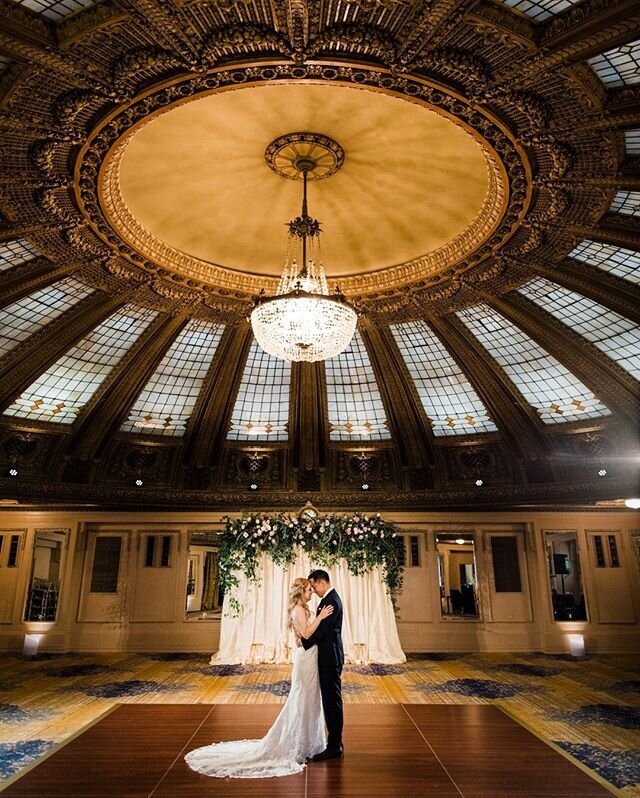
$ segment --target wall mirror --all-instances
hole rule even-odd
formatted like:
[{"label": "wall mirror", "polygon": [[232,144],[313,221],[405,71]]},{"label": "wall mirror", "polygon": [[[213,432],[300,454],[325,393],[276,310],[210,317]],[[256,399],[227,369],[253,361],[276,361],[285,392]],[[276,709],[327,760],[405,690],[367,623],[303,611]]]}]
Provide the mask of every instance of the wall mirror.
[{"label": "wall mirror", "polygon": [[52,622],[56,620],[60,590],[61,570],[62,558],[66,540],[66,532],[54,530],[37,530],[35,534],[32,565],[29,585],[25,606],[24,621],[31,621]]},{"label": "wall mirror", "polygon": [[442,533],[438,532],[436,536],[436,545],[441,607],[442,617],[455,617],[473,620],[478,618],[478,608],[474,534],[466,532]]},{"label": "wall mirror", "polygon": [[576,533],[572,531],[545,532],[545,545],[548,563],[548,569],[554,621],[578,621],[587,619],[586,603],[583,590],[578,546]]},{"label": "wall mirror", "polygon": [[218,537],[216,532],[189,532],[189,538],[186,583],[186,620],[209,620],[221,617],[223,594],[220,583],[218,544]]}]

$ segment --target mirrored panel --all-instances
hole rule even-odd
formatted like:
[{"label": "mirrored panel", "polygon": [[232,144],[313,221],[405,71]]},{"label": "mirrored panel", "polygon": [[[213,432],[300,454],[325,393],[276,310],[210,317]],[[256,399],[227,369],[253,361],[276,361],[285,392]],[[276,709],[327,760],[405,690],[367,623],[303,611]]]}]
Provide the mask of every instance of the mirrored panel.
[{"label": "mirrored panel", "polygon": [[545,532],[545,544],[547,556],[553,614],[555,621],[578,621],[587,619],[586,603],[583,590],[576,532],[571,531]]},{"label": "mirrored panel", "polygon": [[474,534],[466,532],[457,533],[436,533],[436,545],[441,606],[442,616],[463,618],[473,620],[478,618],[477,588]]},{"label": "mirrored panel", "polygon": [[62,557],[66,539],[66,532],[57,530],[38,530],[35,534],[33,557],[30,580],[25,607],[24,620],[31,621],[52,622],[56,620],[60,588]]},{"label": "mirrored panel", "polygon": [[204,620],[220,618],[222,609],[223,593],[220,583],[218,548],[217,536],[216,532],[189,532],[189,538],[186,583],[186,620]]}]

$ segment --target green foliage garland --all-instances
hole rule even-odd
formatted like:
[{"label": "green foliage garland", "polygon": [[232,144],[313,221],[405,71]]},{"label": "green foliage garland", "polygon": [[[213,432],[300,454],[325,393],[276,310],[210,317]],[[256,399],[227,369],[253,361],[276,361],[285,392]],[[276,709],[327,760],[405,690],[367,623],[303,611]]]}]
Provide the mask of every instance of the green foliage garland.
[{"label": "green foliage garland", "polygon": [[285,567],[295,561],[295,547],[300,546],[306,550],[312,562],[330,568],[343,557],[352,575],[359,575],[379,565],[389,592],[393,596],[402,584],[402,541],[397,535],[397,528],[393,523],[383,520],[379,514],[372,515],[356,513],[348,516],[330,515],[311,518],[281,514],[244,514],[240,519],[226,518],[226,527],[219,537],[220,580],[225,592],[238,585],[237,572],[243,572],[249,580],[256,581],[259,555],[265,551],[277,565]]}]

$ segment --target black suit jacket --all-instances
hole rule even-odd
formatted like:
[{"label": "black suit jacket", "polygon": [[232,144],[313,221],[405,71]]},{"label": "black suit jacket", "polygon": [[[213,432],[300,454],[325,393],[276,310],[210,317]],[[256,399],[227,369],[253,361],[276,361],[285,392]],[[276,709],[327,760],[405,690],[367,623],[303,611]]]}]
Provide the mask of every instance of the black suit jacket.
[{"label": "black suit jacket", "polygon": [[323,597],[318,607],[318,612],[329,603],[334,607],[333,613],[322,621],[316,630],[308,639],[302,638],[302,644],[306,651],[315,645],[318,645],[318,661],[320,665],[332,666],[342,668],[344,661],[344,654],[341,634],[343,615],[342,601],[334,588]]}]

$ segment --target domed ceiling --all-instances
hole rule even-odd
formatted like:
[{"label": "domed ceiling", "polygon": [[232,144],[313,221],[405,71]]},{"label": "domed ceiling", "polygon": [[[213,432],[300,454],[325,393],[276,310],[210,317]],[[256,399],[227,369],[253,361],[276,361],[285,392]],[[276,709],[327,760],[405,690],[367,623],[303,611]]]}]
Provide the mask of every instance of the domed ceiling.
[{"label": "domed ceiling", "polygon": [[[321,507],[379,506],[400,509],[545,507],[606,501],[638,494],[640,352],[640,7],[631,0],[276,0],[269,4],[223,0],[107,0],[89,5],[71,0],[0,0],[0,492],[5,501],[29,504],[172,508],[298,507],[309,499]],[[270,169],[268,146],[277,138],[298,131],[332,137],[345,151],[340,171],[309,184],[310,213],[322,221],[322,255],[330,285],[339,286],[360,311],[357,333],[346,352],[323,363],[289,364],[266,355],[253,340],[247,318],[258,291],[274,292],[285,259],[286,223],[299,212],[302,186]]]}]

